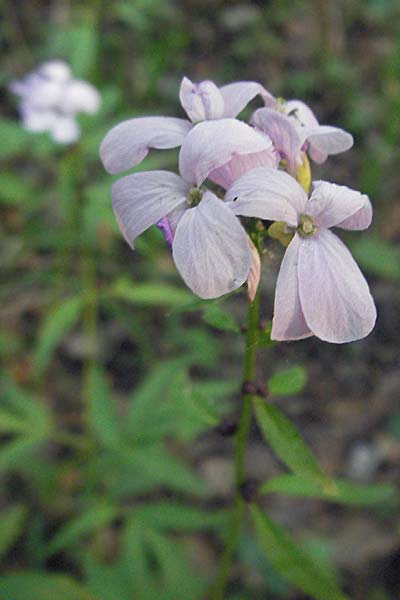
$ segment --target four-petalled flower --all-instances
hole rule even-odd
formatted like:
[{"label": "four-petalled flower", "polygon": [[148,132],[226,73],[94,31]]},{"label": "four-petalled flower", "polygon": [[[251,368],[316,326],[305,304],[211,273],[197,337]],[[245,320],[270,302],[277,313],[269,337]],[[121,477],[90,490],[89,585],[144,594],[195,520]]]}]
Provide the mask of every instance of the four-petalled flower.
[{"label": "four-petalled flower", "polygon": [[294,178],[284,172],[261,167],[248,172],[238,179],[228,191],[225,199],[235,214],[260,217],[267,220],[283,221],[294,234],[283,258],[277,282],[271,338],[277,340],[296,340],[314,335],[325,341],[336,343],[348,342],[362,338],[370,333],[376,321],[376,309],[366,281],[349,251],[340,239],[330,231],[331,227],[356,230],[366,229],[372,221],[372,207],[367,196],[346,187],[320,181],[314,182],[312,194],[309,198]]}]

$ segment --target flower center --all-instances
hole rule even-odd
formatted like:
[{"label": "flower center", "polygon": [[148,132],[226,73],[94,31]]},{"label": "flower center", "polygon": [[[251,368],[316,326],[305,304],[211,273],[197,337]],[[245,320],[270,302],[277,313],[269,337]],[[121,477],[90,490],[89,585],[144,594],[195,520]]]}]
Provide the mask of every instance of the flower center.
[{"label": "flower center", "polygon": [[187,203],[192,207],[196,206],[200,203],[202,196],[202,192],[199,188],[195,187],[194,187],[189,190],[189,192],[187,196]]},{"label": "flower center", "polygon": [[314,222],[314,218],[312,216],[305,214],[300,214],[299,218],[299,222],[297,228],[297,232],[303,237],[308,237],[313,235],[317,232],[317,227]]}]

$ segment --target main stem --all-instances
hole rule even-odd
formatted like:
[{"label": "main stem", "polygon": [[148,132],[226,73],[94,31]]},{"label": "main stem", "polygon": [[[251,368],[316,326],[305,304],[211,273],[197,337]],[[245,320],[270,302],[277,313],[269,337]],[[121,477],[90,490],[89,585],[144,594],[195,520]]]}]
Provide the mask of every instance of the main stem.
[{"label": "main stem", "polygon": [[[236,491],[229,529],[215,583],[211,596],[211,600],[223,600],[226,587],[228,580],[230,567],[237,544],[244,510],[244,501],[241,494],[241,487],[245,481],[245,448],[251,420],[252,400],[252,394],[244,394],[243,396],[238,428],[236,435],[235,458],[235,477]],[[259,318],[259,296],[257,292],[253,302],[248,305],[246,340],[243,374],[243,383],[252,382],[255,375],[255,362],[257,346],[257,338]]]}]

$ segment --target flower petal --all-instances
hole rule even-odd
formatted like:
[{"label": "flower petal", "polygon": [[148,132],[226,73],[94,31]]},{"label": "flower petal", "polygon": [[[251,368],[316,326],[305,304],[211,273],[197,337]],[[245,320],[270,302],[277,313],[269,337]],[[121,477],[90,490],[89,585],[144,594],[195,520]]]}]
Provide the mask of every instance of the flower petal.
[{"label": "flower petal", "polygon": [[177,227],[173,243],[173,258],[182,277],[190,289],[201,298],[216,298],[237,288],[245,282],[248,275],[251,263],[251,255],[246,233],[238,220],[220,199],[210,192],[206,192],[198,206],[186,211],[182,217]]},{"label": "flower petal", "polygon": [[363,195],[365,202],[362,208],[350,217],[344,220],[337,224],[337,226],[345,229],[354,230],[365,230],[371,225],[373,213],[372,205],[367,195]]},{"label": "flower petal", "polygon": [[290,100],[284,103],[283,107],[287,116],[292,119],[294,123],[301,127],[311,127],[315,128],[319,126],[319,123],[315,115],[309,106],[305,103],[299,100],[293,99],[295,100]]},{"label": "flower petal", "polygon": [[328,155],[334,155],[349,150],[353,145],[354,141],[352,135],[342,129],[325,125],[321,125],[316,128],[312,128],[304,127],[302,133],[304,140],[307,140],[309,145],[309,153],[312,160],[318,164],[322,164],[326,159]]},{"label": "flower petal", "polygon": [[210,180],[224,188],[226,190],[242,175],[252,169],[262,166],[277,169],[279,162],[279,155],[272,146],[268,150],[244,155],[234,155],[228,163],[210,172],[208,176]]},{"label": "flower petal", "polygon": [[221,87],[220,91],[224,100],[224,118],[235,117],[246,107],[248,103],[258,95],[261,95],[266,105],[271,106],[275,104],[275,101],[272,95],[259,83],[250,81],[243,81],[229,84]]},{"label": "flower petal", "polygon": [[156,116],[154,117],[141,117],[122,122],[110,130],[102,141],[100,148],[100,157],[106,170],[112,174],[118,173],[128,169],[140,163],[148,153],[150,148],[165,149],[173,148],[181,145],[186,135],[192,127],[190,122],[183,119]]},{"label": "flower petal", "polygon": [[313,335],[305,321],[301,306],[299,294],[298,275],[298,258],[301,241],[299,236],[295,235],[293,239],[290,243],[286,251],[281,264],[276,287],[274,307],[274,314],[272,322],[271,339],[281,341],[285,341],[303,339]]},{"label": "flower petal", "polygon": [[191,121],[194,123],[208,119],[217,119],[223,117],[224,107],[224,101],[220,91],[216,85],[211,81],[206,80],[199,83],[194,83],[185,76],[181,83],[179,97],[182,105]]},{"label": "flower petal", "polygon": [[298,223],[298,214],[304,211],[307,199],[306,193],[293,177],[282,171],[264,167],[260,167],[251,170],[244,174],[231,186],[224,198],[234,214],[276,221],[283,221],[294,228]]},{"label": "flower petal", "polygon": [[57,143],[64,144],[70,144],[75,142],[79,139],[80,135],[80,129],[77,122],[75,118],[68,116],[57,116],[51,128],[51,136]]},{"label": "flower petal", "polygon": [[235,119],[222,119],[213,121],[207,121],[197,124],[189,133],[184,140],[179,157],[179,167],[182,177],[187,181],[200,185],[212,171],[229,163],[233,157],[257,153],[272,148],[272,142],[267,136],[256,131],[246,124]]},{"label": "flower petal", "polygon": [[[305,213],[314,216],[317,227],[328,228],[339,225],[344,221],[346,227],[346,221],[350,218],[355,217],[368,203],[368,197],[359,192],[346,187],[322,181],[313,182],[314,188],[310,198],[307,202],[305,208]],[[368,208],[360,217],[361,222],[365,217],[364,213],[368,212]],[[352,229],[350,220],[350,227],[347,228]]]},{"label": "flower petal", "polygon": [[78,80],[73,80],[67,85],[63,96],[60,100],[60,109],[65,112],[70,113],[84,112],[89,114],[93,114],[97,112],[100,106],[100,95],[94,86],[84,81]]},{"label": "flower petal", "polygon": [[248,235],[248,241],[251,253],[251,264],[247,279],[247,292],[250,303],[253,302],[256,295],[260,280],[261,274],[261,262],[260,255],[255,245]]},{"label": "flower petal", "polygon": [[129,175],[115,182],[112,187],[112,206],[122,234],[132,248],[134,239],[152,225],[157,223],[177,206],[186,202],[186,197],[189,187],[177,174],[165,171],[148,171]]},{"label": "flower petal", "polygon": [[276,149],[287,164],[288,171],[295,176],[298,166],[302,163],[301,152],[303,142],[298,132],[291,119],[276,110],[265,108],[261,108],[254,112],[251,120],[253,125],[268,135],[271,139]]},{"label": "flower petal", "polygon": [[45,110],[34,110],[30,108],[30,106],[25,103],[21,103],[20,108],[22,119],[22,123],[24,128],[29,131],[34,132],[42,132],[47,131],[52,128],[57,118],[56,114],[54,112]]},{"label": "flower petal", "polygon": [[318,337],[323,340],[334,343],[345,343],[360,339],[368,335],[374,326],[376,318],[376,308],[367,283],[364,277],[349,251],[337,236],[327,230],[320,230],[315,236],[301,240],[298,269],[300,299],[305,319],[310,329]]}]

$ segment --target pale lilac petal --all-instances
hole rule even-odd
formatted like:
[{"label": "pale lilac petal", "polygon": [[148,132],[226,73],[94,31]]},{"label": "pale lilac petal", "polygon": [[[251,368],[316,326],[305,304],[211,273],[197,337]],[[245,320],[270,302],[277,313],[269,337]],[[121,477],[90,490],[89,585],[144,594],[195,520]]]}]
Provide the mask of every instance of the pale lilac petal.
[{"label": "pale lilac petal", "polygon": [[51,136],[56,143],[65,144],[70,144],[75,142],[79,139],[80,135],[80,129],[75,119],[71,117],[63,116],[58,115],[53,124],[51,128]]},{"label": "pale lilac petal", "polygon": [[298,260],[301,241],[298,235],[296,234],[287,248],[281,264],[276,287],[274,307],[274,314],[272,322],[271,339],[281,341],[286,341],[302,339],[309,337],[313,334],[310,330],[305,321],[301,306],[299,294],[298,275]]},{"label": "pale lilac petal", "polygon": [[163,217],[161,220],[156,223],[156,227],[160,229],[164,236],[165,240],[170,247],[172,249],[173,235],[169,221],[167,217]]},{"label": "pale lilac petal", "polygon": [[193,124],[203,120],[212,119],[217,119],[223,117],[224,107],[224,101],[220,91],[216,85],[211,81],[206,80],[196,84],[191,81],[186,77],[184,77],[181,84],[179,96],[182,105]]},{"label": "pale lilac petal", "polygon": [[295,175],[299,165],[302,163],[301,150],[303,142],[296,128],[289,117],[275,110],[268,108],[262,108],[255,111],[251,120],[253,125],[268,135],[271,139],[276,149],[287,164],[287,169],[291,174]]},{"label": "pale lilac petal", "polygon": [[304,212],[314,217],[316,225],[323,228],[329,228],[339,225],[343,222],[359,213],[365,206],[368,201],[368,197],[359,192],[346,187],[322,181],[313,182],[313,191],[309,199],[306,204]]},{"label": "pale lilac petal", "polygon": [[363,195],[365,202],[362,208],[353,215],[337,224],[336,226],[346,229],[353,230],[365,230],[371,225],[373,213],[372,205],[367,195]]},{"label": "pale lilac petal", "polygon": [[260,280],[261,276],[261,262],[260,255],[255,245],[248,235],[248,241],[251,253],[251,264],[247,279],[247,292],[250,303],[252,303],[256,295]]},{"label": "pale lilac petal", "polygon": [[185,282],[192,291],[201,298],[216,298],[237,288],[245,282],[248,275],[251,263],[251,255],[246,233],[239,221],[222,201],[210,192],[206,192],[199,205],[186,211],[178,224],[173,243],[173,258],[180,273]]},{"label": "pale lilac petal", "polygon": [[328,230],[320,230],[311,238],[302,238],[299,253],[299,262],[298,266],[300,299],[305,319],[311,331],[318,337],[323,340],[334,343],[341,343],[350,342],[367,336],[374,326],[376,318],[376,309],[366,281],[349,251],[337,236]]},{"label": "pale lilac petal", "polygon": [[141,117],[122,122],[110,130],[103,140],[100,147],[100,157],[106,170],[113,174],[126,170],[140,163],[148,153],[149,148],[168,149],[180,146],[192,126],[190,122],[183,119],[157,116],[153,117]]},{"label": "pale lilac petal", "polygon": [[72,80],[66,87],[60,102],[60,109],[67,113],[71,113],[84,112],[89,114],[93,114],[97,112],[100,106],[100,95],[94,86],[84,81],[78,80]]},{"label": "pale lilac petal", "polygon": [[272,142],[267,136],[258,132],[246,124],[235,119],[222,119],[211,121],[205,121],[196,125],[184,139],[179,158],[179,167],[182,177],[186,180],[200,185],[208,176],[211,172],[229,163],[234,157],[261,152],[272,148]]},{"label": "pale lilac petal", "polygon": [[304,127],[303,131],[301,132],[304,138],[308,143],[308,151],[313,161],[319,164],[323,163],[328,155],[334,155],[349,150],[353,145],[354,141],[352,135],[342,129],[325,125],[321,125],[316,128],[312,128]]},{"label": "pale lilac petal", "polygon": [[151,226],[155,224],[179,205],[185,204],[189,186],[176,174],[165,171],[148,171],[129,175],[115,182],[112,187],[112,206],[122,234],[132,248],[134,239]]},{"label": "pale lilac petal", "polygon": [[278,154],[272,146],[267,150],[253,154],[239,155],[234,155],[232,159],[226,164],[210,172],[208,178],[225,189],[227,189],[242,175],[252,169],[263,166],[271,168],[277,169],[279,164],[280,159]]},{"label": "pale lilac petal", "polygon": [[274,105],[275,101],[271,94],[259,83],[250,81],[243,81],[229,84],[221,87],[220,91],[224,100],[224,118],[235,117],[246,107],[248,103],[258,95],[260,95],[264,101],[265,105],[270,106]]},{"label": "pale lilac petal", "polygon": [[53,111],[48,111],[32,110],[30,107],[23,103],[20,108],[21,112],[22,122],[24,128],[29,131],[37,133],[47,131],[52,128],[54,124],[57,119],[57,115]]},{"label": "pale lilac petal", "polygon": [[72,75],[70,67],[62,60],[52,60],[44,63],[39,67],[38,73],[44,77],[53,81],[64,83],[70,79]]},{"label": "pale lilac petal", "polygon": [[285,112],[293,121],[296,125],[297,123],[299,127],[311,127],[315,128],[319,126],[319,123],[315,115],[308,105],[303,102],[299,100],[290,100],[282,104]]},{"label": "pale lilac petal", "polygon": [[225,197],[226,202],[234,214],[276,221],[283,221],[291,226],[296,227],[298,223],[298,215],[303,212],[307,201],[306,193],[293,177],[283,171],[261,167],[249,171],[240,177],[229,189]]}]

